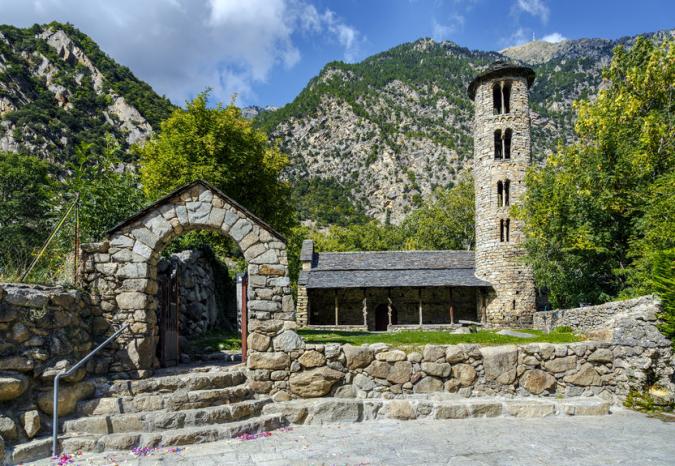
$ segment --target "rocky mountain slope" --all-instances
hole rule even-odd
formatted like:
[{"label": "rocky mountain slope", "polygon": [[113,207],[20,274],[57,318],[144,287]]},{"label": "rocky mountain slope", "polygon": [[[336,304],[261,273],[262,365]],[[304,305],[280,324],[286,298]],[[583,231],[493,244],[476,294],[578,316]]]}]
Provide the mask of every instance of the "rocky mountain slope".
[{"label": "rocky mountain slope", "polygon": [[[619,40],[585,39],[554,44],[535,42],[504,50],[500,53],[473,51],[449,42],[435,42],[427,38],[402,45],[355,64],[329,63],[307,86],[293,102],[273,112],[262,112],[257,117],[258,124],[267,130],[291,158],[292,166],[288,175],[307,197],[321,191],[322,185],[339,186],[344,197],[363,205],[368,216],[384,221],[398,222],[438,186],[446,186],[454,182],[459,174],[471,167],[472,153],[472,105],[466,94],[467,84],[483,67],[496,60],[520,61],[532,65],[538,75],[531,92],[534,156],[540,160],[560,142],[565,143],[573,138],[574,116],[571,103],[577,99],[590,97],[596,93],[602,81],[601,70],[609,64],[613,48],[619,44],[630,45],[635,39],[628,37]],[[657,33],[657,37],[674,34],[670,32]]]},{"label": "rocky mountain slope", "polygon": [[57,163],[66,161],[80,143],[93,143],[95,150],[104,147],[106,134],[112,135],[124,149],[133,143],[145,140],[174,107],[168,100],[157,95],[150,86],[136,78],[130,70],[116,63],[101,51],[91,39],[68,24],[52,23],[48,25],[22,29],[9,26],[0,26],[0,150],[32,153]]}]

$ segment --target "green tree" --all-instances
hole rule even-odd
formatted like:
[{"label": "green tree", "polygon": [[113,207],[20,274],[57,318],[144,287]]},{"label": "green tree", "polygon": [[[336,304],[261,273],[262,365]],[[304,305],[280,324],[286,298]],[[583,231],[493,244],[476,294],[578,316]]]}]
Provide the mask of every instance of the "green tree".
[{"label": "green tree", "polygon": [[122,163],[123,151],[113,136],[109,135],[105,138],[106,145],[100,150],[94,150],[93,144],[83,143],[75,149],[73,160],[66,165],[69,175],[65,181],[64,204],[70,201],[76,193],[80,193],[80,232],[82,241],[94,241],[100,239],[105,232],[140,209],[144,202],[144,195],[139,186],[138,176]]},{"label": "green tree", "polygon": [[644,278],[663,257],[661,253],[674,247],[675,220],[672,207],[663,204],[663,194],[667,193],[672,197],[673,183],[672,173],[675,168],[675,133],[673,129],[675,105],[675,41],[669,39],[659,46],[640,37],[630,50],[616,48],[610,67],[603,72],[607,85],[594,101],[577,101],[578,118],[575,129],[579,142],[559,149],[548,158],[544,167],[531,168],[526,179],[528,190],[518,215],[525,220],[526,246],[538,285],[548,288],[552,304],[562,307],[573,306],[583,302],[603,302],[631,289],[642,292],[657,291]]},{"label": "green tree", "polygon": [[275,147],[270,144],[265,134],[253,128],[251,122],[242,117],[239,109],[232,104],[225,106],[219,104],[211,109],[207,105],[209,93],[207,91],[200,94],[183,109],[176,109],[170,117],[161,124],[161,130],[142,146],[136,146],[133,150],[140,158],[140,171],[143,188],[150,199],[155,199],[180,186],[198,179],[206,180],[282,232],[287,232],[294,223],[294,215],[291,207],[289,185],[280,179],[281,172],[288,165],[288,159]]},{"label": "green tree", "polygon": [[49,175],[49,164],[33,156],[8,152],[0,152],[0,276],[15,278],[28,264],[32,258],[32,252],[48,237],[50,226],[50,210],[54,197],[53,184]]},{"label": "green tree", "polygon": [[475,243],[475,201],[473,180],[471,176],[464,176],[455,187],[447,189],[437,189],[432,199],[424,203],[422,207],[410,214],[403,223],[402,227],[407,237],[405,245],[406,249],[472,250]]}]

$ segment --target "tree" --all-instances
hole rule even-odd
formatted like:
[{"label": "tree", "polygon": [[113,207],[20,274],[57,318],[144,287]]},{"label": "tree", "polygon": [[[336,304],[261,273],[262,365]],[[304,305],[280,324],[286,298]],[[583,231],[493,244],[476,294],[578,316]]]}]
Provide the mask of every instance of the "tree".
[{"label": "tree", "polygon": [[447,189],[436,189],[434,197],[407,217],[402,225],[407,237],[405,248],[412,249],[471,250],[475,243],[475,201],[473,180],[471,176],[464,176],[455,187]]},{"label": "tree", "polygon": [[13,276],[25,269],[30,261],[33,250],[41,245],[49,233],[51,220],[50,210],[54,197],[53,184],[49,175],[49,164],[33,156],[8,152],[0,152],[0,275]]},{"label": "tree", "polygon": [[[649,283],[636,284],[662,258],[661,252],[674,248],[675,219],[672,208],[662,204],[663,192],[672,195],[675,164],[675,133],[673,129],[675,105],[675,43],[672,39],[658,45],[640,37],[630,50],[616,48],[611,65],[603,74],[609,86],[600,92],[596,100],[576,102],[578,117],[575,129],[579,142],[559,149],[547,159],[545,166],[532,168],[525,177],[528,189],[522,207],[515,212],[525,221],[526,248],[538,285],[547,288],[553,305],[562,307],[573,306],[583,302],[603,302],[633,290],[643,292],[655,291]],[[657,224],[659,234],[654,233]]]},{"label": "tree", "polygon": [[76,193],[80,193],[80,211],[81,237],[83,241],[92,241],[100,239],[103,233],[140,209],[144,202],[143,193],[139,186],[137,175],[122,164],[122,152],[120,146],[112,136],[108,135],[105,140],[106,144],[102,151],[95,151],[93,145],[84,143],[76,148],[73,161],[65,165],[70,174],[65,181],[64,204],[70,201]]},{"label": "tree", "polygon": [[294,223],[294,217],[290,202],[290,190],[288,184],[280,180],[281,171],[288,165],[288,159],[269,143],[265,134],[253,128],[251,122],[242,117],[239,109],[232,104],[225,106],[219,104],[213,108],[206,107],[209,94],[207,90],[200,94],[183,109],[176,109],[169,118],[162,123],[160,131],[142,146],[136,146],[133,150],[140,158],[141,181],[146,194],[152,200],[168,193],[178,187],[198,179],[206,180],[282,232],[287,232]]}]

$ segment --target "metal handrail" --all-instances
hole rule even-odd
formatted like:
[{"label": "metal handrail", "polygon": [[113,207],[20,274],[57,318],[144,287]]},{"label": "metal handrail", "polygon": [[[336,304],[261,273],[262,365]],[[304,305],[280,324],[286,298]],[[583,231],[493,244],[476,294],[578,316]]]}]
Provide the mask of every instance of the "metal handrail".
[{"label": "metal handrail", "polygon": [[111,342],[130,326],[127,322],[107,339],[88,354],[76,364],[69,369],[56,375],[54,379],[53,404],[52,449],[52,456],[57,456],[58,452],[58,431],[59,427],[58,422],[58,406],[59,402],[58,399],[59,381],[61,377],[65,377],[70,375],[91,359],[96,353]]}]

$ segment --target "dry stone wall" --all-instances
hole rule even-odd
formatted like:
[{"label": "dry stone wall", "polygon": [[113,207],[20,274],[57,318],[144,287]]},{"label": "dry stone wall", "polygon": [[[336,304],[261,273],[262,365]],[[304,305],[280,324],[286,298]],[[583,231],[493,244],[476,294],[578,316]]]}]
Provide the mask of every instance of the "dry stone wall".
[{"label": "dry stone wall", "polygon": [[[96,309],[90,306],[87,295],[75,290],[29,285],[0,284],[0,438],[8,445],[23,442],[50,430],[52,405],[52,383],[56,374],[71,367],[90,351],[104,336],[109,330],[109,326]],[[77,401],[93,394],[93,385],[82,381],[87,374],[105,374],[112,359],[104,353],[77,372],[63,381],[60,397],[60,414],[68,414],[74,410]]]},{"label": "dry stone wall", "polygon": [[656,330],[658,302],[654,300],[639,313],[626,314],[620,326],[615,328],[606,341],[587,341],[570,344],[538,343],[489,347],[474,345],[427,345],[420,351],[404,351],[381,344],[359,346],[305,344],[294,331],[295,324],[291,322],[259,322],[254,325],[256,332],[249,337],[249,346],[264,352],[252,354],[248,361],[250,385],[258,393],[272,393],[275,400],[331,396],[349,398],[393,398],[402,395],[448,392],[467,397],[496,396],[560,396],[571,397],[596,395],[613,402],[621,401],[632,389],[642,390],[646,384],[658,384],[673,392],[673,356],[670,341]]}]

